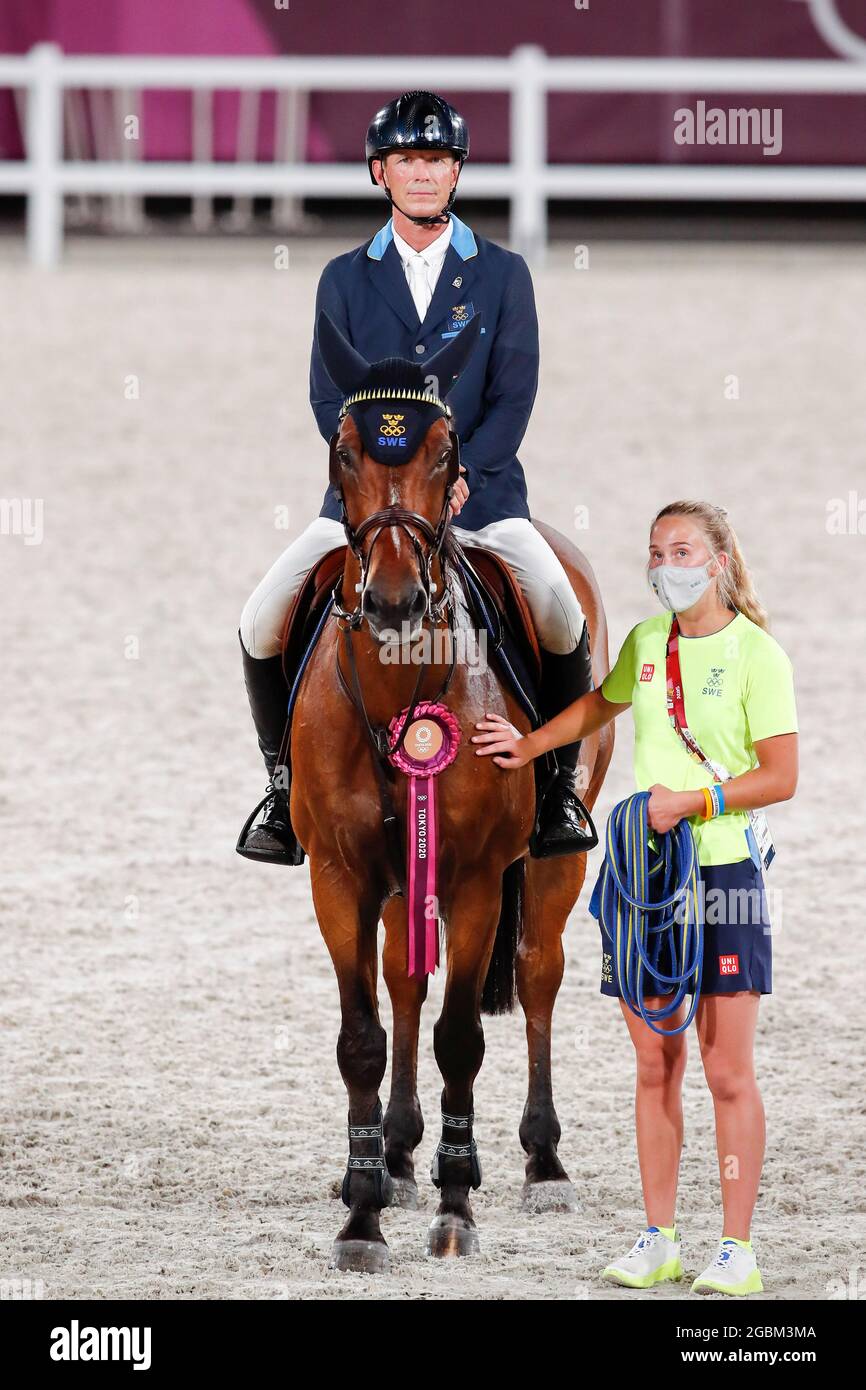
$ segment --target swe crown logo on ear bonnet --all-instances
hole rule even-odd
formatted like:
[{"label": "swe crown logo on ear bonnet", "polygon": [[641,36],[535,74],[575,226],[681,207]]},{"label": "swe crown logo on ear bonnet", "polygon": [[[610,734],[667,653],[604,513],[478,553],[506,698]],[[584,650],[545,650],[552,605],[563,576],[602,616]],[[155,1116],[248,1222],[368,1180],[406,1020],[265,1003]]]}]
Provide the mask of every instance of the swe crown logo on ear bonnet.
[{"label": "swe crown logo on ear bonnet", "polygon": [[350,414],[359,429],[365,450],[376,461],[389,464],[408,462],[418,452],[433,421],[441,417],[451,421],[450,407],[439,398],[428,393],[389,389],[385,387],[368,392],[361,391],[345,401],[340,415]]},{"label": "swe crown logo on ear bonnet", "polygon": [[405,435],[406,431],[406,427],[399,422],[405,420],[405,415],[401,414],[383,412],[381,421],[379,427],[379,433],[386,436],[398,436]]}]

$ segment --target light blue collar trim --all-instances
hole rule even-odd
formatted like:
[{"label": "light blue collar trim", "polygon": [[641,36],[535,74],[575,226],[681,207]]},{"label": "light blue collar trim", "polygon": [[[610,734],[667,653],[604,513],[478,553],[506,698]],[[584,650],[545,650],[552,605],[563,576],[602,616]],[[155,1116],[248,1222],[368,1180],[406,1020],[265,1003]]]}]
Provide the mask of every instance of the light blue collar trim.
[{"label": "light blue collar trim", "polygon": [[[468,226],[461,222],[452,212],[451,216],[452,226],[451,244],[464,261],[477,255],[478,248],[473,234]],[[380,260],[393,239],[393,227],[392,220],[390,220],[376,233],[367,250],[367,256],[374,260]]]},{"label": "light blue collar trim", "polygon": [[366,253],[368,257],[375,260],[380,260],[388,246],[393,239],[393,230],[392,221],[390,220],[380,229],[371,242]]},{"label": "light blue collar trim", "polygon": [[464,261],[476,256],[478,252],[477,244],[471,229],[451,213],[453,227],[451,243]]}]

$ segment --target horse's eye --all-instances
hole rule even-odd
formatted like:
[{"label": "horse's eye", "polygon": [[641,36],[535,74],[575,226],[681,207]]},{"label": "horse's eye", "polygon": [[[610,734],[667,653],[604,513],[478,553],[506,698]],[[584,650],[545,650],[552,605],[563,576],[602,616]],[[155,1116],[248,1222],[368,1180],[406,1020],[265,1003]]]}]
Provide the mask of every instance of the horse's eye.
[{"label": "horse's eye", "polygon": [[349,464],[350,460],[350,456],[347,450],[343,449],[337,449],[337,458],[339,463],[344,466]]}]

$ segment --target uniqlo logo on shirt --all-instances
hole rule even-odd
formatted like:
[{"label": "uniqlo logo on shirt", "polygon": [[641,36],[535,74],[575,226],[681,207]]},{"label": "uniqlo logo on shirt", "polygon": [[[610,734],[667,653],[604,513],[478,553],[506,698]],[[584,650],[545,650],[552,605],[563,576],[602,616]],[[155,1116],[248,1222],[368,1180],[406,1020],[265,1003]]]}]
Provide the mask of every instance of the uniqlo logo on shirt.
[{"label": "uniqlo logo on shirt", "polygon": [[735,975],[739,973],[739,959],[738,954],[723,954],[719,956],[719,973],[722,975]]},{"label": "uniqlo logo on shirt", "polygon": [[653,663],[647,663],[642,666],[640,677],[640,682],[650,682],[653,678],[655,668]]}]

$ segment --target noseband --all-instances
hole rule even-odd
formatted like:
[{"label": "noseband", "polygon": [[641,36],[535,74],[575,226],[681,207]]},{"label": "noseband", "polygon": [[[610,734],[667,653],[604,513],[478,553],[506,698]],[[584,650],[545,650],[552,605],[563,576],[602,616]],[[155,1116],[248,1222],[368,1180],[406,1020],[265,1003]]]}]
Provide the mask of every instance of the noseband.
[{"label": "noseband", "polygon": [[[455,450],[449,470],[449,476],[442,509],[435,528],[423,515],[396,504],[369,515],[354,529],[349,522],[344,500],[340,493],[341,518],[348,544],[359,564],[361,576],[355,590],[360,596],[355,608],[347,611],[340,599],[342,576],[338,579],[333,592],[333,611],[352,628],[358,628],[363,620],[362,604],[373,550],[380,536],[391,527],[398,526],[406,533],[414,548],[426,601],[424,616],[435,622],[441,619],[448,607],[450,593],[443,569],[443,592],[435,602],[433,596],[437,588],[431,573],[433,561],[441,551],[450,519],[450,505],[454,484],[459,474],[459,455],[456,450],[456,436],[452,434],[452,446]],[[366,554],[361,549],[364,540],[373,529],[375,533]],[[423,549],[412,527],[418,530],[429,545]]]}]

